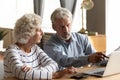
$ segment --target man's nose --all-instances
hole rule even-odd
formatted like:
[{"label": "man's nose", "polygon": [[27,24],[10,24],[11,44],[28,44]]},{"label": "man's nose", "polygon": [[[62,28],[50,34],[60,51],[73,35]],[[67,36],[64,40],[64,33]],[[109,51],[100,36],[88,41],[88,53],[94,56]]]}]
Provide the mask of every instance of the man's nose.
[{"label": "man's nose", "polygon": [[66,25],[64,28],[64,31],[68,31],[68,27]]}]

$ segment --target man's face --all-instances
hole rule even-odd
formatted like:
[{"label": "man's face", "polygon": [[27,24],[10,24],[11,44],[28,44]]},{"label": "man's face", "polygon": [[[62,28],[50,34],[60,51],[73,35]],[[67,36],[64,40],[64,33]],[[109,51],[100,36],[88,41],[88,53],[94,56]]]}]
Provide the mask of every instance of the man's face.
[{"label": "man's face", "polygon": [[53,23],[53,28],[57,33],[57,34],[61,39],[66,40],[70,39],[71,26],[72,22],[70,18],[66,18],[64,19],[56,19],[54,25]]}]

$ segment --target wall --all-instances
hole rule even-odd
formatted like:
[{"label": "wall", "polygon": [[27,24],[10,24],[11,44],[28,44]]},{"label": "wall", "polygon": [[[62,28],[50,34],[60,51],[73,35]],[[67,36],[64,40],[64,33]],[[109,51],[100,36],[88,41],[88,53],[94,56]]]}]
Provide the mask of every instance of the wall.
[{"label": "wall", "polygon": [[94,5],[93,9],[92,9],[88,11],[87,12],[87,28],[89,31],[93,31],[97,32],[101,34],[106,34],[106,32],[105,28],[106,30],[105,25],[105,0],[93,0],[94,4]]},{"label": "wall", "polygon": [[120,11],[119,7],[120,9],[120,4],[119,0],[106,0],[106,29],[107,43],[107,51],[110,52],[111,52],[115,50],[119,47],[120,49],[120,37],[119,39],[120,33]]}]

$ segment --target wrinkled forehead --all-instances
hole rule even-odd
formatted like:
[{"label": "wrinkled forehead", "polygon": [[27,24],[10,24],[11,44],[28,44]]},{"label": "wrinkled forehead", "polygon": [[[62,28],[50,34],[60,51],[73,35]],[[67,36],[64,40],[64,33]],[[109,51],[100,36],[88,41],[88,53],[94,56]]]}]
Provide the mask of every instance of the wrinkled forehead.
[{"label": "wrinkled forehead", "polygon": [[66,17],[62,18],[56,18],[54,22],[55,24],[58,23],[62,23],[60,24],[65,23],[72,23],[72,22],[71,18],[68,17],[64,18]]}]

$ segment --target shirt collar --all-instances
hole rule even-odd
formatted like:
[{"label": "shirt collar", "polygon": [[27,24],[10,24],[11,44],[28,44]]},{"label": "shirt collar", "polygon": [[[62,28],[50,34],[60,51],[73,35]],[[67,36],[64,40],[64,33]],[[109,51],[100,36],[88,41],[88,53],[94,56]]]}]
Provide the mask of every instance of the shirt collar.
[{"label": "shirt collar", "polygon": [[[70,41],[71,42],[77,41],[73,35],[74,34],[70,33],[71,36]],[[63,40],[56,34],[56,35],[61,42],[66,43],[67,43],[67,42]]]}]

